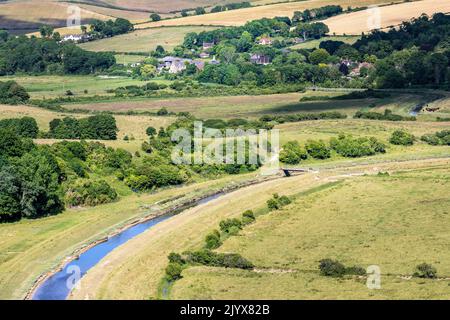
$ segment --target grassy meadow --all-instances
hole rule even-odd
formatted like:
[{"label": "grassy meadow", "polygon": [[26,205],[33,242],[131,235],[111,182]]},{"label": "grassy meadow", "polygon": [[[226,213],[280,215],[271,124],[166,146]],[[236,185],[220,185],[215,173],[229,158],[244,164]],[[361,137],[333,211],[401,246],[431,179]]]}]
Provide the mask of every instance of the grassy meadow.
[{"label": "grassy meadow", "polygon": [[176,46],[182,43],[186,34],[190,32],[194,32],[198,33],[202,31],[207,31],[214,30],[214,27],[190,26],[180,26],[182,27],[153,28],[151,29],[137,30],[133,32],[113,37],[85,43],[80,45],[81,48],[91,51],[103,51],[126,52],[150,52],[155,49],[158,45],[162,45],[167,51],[171,51]]},{"label": "grassy meadow", "polygon": [[92,103],[76,103],[63,105],[68,109],[80,109],[100,111],[126,112],[131,110],[136,111],[158,111],[162,106],[173,112],[189,112],[200,118],[258,118],[265,114],[282,114],[306,112],[338,111],[353,116],[356,111],[363,110],[384,111],[384,109],[390,109],[405,115],[418,104],[423,103],[427,98],[417,94],[394,94],[385,98],[356,99],[348,100],[329,100],[299,101],[305,97],[332,97],[346,94],[341,92],[308,91],[304,93],[293,93],[266,95],[228,96],[205,97],[149,99],[135,98],[125,100],[115,99],[116,101]]},{"label": "grassy meadow", "polygon": [[341,41],[350,45],[355,43],[360,37],[361,36],[330,36],[328,37],[324,37],[320,39],[315,39],[307,41],[306,42],[297,44],[290,47],[292,49],[312,49],[319,48],[321,42],[329,40],[337,41]]},{"label": "grassy meadow", "polygon": [[[419,17],[424,13],[430,16],[438,12],[450,12],[450,2],[446,1],[432,0],[423,0],[417,1],[396,4],[391,6],[386,6],[378,8],[381,20],[378,28],[387,28],[391,26],[396,26],[403,22]],[[362,33],[366,33],[378,27],[368,24],[368,20],[374,13],[369,9],[367,10],[332,17],[323,21],[329,28],[331,34],[358,35]]]},{"label": "grassy meadow", "polygon": [[[183,279],[176,282],[171,292],[171,298],[176,299],[448,299],[450,295],[448,288],[450,283],[450,255],[446,249],[450,239],[447,231],[450,203],[447,195],[450,184],[450,167],[446,165],[439,168],[428,168],[395,173],[387,177],[368,176],[350,179],[309,194],[299,194],[293,203],[284,209],[260,216],[254,224],[247,227],[236,236],[227,239],[219,251],[240,253],[256,265],[256,271],[242,271],[200,267],[190,268],[183,272]],[[318,268],[319,261],[325,258],[336,259],[347,266],[359,265],[365,268],[372,264],[381,267],[381,290],[368,290],[365,277],[328,278],[320,275]],[[428,262],[437,268],[439,280],[411,278],[416,265]]]}]

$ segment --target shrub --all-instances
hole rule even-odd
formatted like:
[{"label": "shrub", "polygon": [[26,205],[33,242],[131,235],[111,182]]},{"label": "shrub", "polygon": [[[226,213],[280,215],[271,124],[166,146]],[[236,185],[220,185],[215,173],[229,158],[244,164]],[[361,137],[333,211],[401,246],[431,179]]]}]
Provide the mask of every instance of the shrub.
[{"label": "shrub", "polygon": [[205,247],[208,249],[214,249],[218,248],[222,244],[219,231],[215,230],[214,231],[207,235],[205,241]]},{"label": "shrub", "polygon": [[392,133],[390,140],[389,140],[391,144],[398,145],[409,146],[414,144],[415,137],[411,134],[404,130],[397,130]]},{"label": "shrub", "polygon": [[170,263],[177,263],[181,265],[183,265],[185,262],[181,255],[173,252],[169,254],[168,259]]},{"label": "shrub", "polygon": [[183,277],[181,275],[183,268],[181,267],[183,266],[178,263],[170,262],[166,268],[166,274],[169,281],[174,281]]},{"label": "shrub", "polygon": [[146,131],[147,136],[151,137],[155,136],[157,132],[155,128],[150,126],[150,127],[147,128]]},{"label": "shrub", "polygon": [[385,145],[373,137],[367,138],[368,137],[354,138],[349,135],[340,134],[337,139],[335,138],[330,139],[330,144],[331,148],[335,150],[339,154],[345,157],[360,157],[373,155],[377,153],[385,153]]},{"label": "shrub", "polygon": [[437,270],[431,265],[426,263],[422,263],[422,264],[416,266],[416,270],[413,275],[415,277],[421,278],[425,278],[432,279],[437,278]]},{"label": "shrub", "polygon": [[242,221],[244,225],[250,224],[251,223],[255,221],[256,219],[252,210],[246,210],[242,215]]},{"label": "shrub", "polygon": [[317,141],[313,140],[308,140],[306,143],[306,149],[309,155],[316,159],[326,159],[331,157],[330,147],[326,146],[326,145],[324,141],[320,140]]},{"label": "shrub", "polygon": [[191,252],[186,252],[187,258],[186,258],[187,262],[208,266],[230,268],[251,269],[254,267],[252,263],[238,254],[230,253],[216,253],[206,249],[197,251]]},{"label": "shrub", "polygon": [[353,275],[362,276],[367,274],[366,270],[363,268],[359,266],[354,266],[350,267],[347,267],[345,273],[349,275]]},{"label": "shrub", "polygon": [[284,145],[282,150],[280,153],[280,161],[284,163],[291,164],[297,164],[301,162],[301,160],[303,160],[307,158],[307,154],[306,152],[300,145],[297,141],[290,141]]},{"label": "shrub", "polygon": [[274,194],[272,198],[267,201],[268,208],[270,211],[277,210],[291,203],[291,200],[286,196],[281,196],[281,198],[278,194]]},{"label": "shrub", "polygon": [[70,186],[66,194],[66,203],[71,206],[78,206],[82,205],[89,206],[95,206],[97,205],[111,202],[117,199],[117,193],[113,188],[109,186],[107,182],[103,180],[97,181],[77,181],[74,185]]},{"label": "shrub", "polygon": [[233,218],[234,219],[230,219],[222,220],[219,225],[221,230],[226,233],[229,233],[231,228],[234,227],[241,229],[242,225],[242,223],[239,219]]},{"label": "shrub", "polygon": [[436,132],[435,134],[428,134],[421,137],[421,140],[431,145],[450,145],[450,130],[444,130],[440,132]]},{"label": "shrub", "polygon": [[160,116],[168,115],[168,113],[169,113],[167,109],[163,107],[162,109],[161,107],[161,109],[157,111],[157,115]]},{"label": "shrub", "polygon": [[320,261],[319,267],[321,275],[325,276],[334,277],[341,277],[346,274],[346,269],[344,265],[341,263],[337,261],[330,259],[324,259]]}]

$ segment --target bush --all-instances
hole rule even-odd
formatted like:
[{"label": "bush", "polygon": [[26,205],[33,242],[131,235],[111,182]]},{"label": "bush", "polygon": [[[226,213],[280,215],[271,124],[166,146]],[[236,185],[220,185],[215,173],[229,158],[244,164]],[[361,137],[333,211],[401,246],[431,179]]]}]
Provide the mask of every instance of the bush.
[{"label": "bush", "polygon": [[363,268],[359,266],[354,266],[350,267],[347,267],[345,273],[348,275],[352,275],[363,276],[367,274],[366,270]]},{"label": "bush", "polygon": [[70,186],[66,193],[66,203],[70,206],[78,206],[82,205],[87,206],[95,206],[97,205],[111,202],[117,199],[117,193],[113,188],[109,186],[107,182],[103,180],[97,181],[77,181],[74,185]]},{"label": "bush", "polygon": [[335,261],[331,259],[322,259],[319,264],[320,274],[324,276],[335,277],[341,277],[345,275],[346,274],[346,270],[345,266],[341,263],[337,261]]},{"label": "bush", "polygon": [[185,262],[181,255],[173,252],[169,254],[168,259],[170,263],[177,263],[181,265],[183,265]]},{"label": "bush", "polygon": [[255,221],[256,219],[252,210],[246,210],[242,215],[242,223],[245,225],[249,224]]},{"label": "bush", "polygon": [[252,263],[238,254],[228,253],[216,253],[206,249],[192,252],[187,252],[187,256],[186,261],[194,264],[198,264],[207,266],[220,267],[230,268],[251,269],[254,267]]},{"label": "bush", "polygon": [[390,140],[389,140],[391,144],[397,145],[410,146],[414,144],[415,137],[411,134],[406,131],[402,130],[397,130],[392,133]]},{"label": "bush", "polygon": [[307,154],[306,152],[300,145],[297,141],[290,141],[283,146],[283,148],[280,153],[280,161],[284,163],[291,164],[297,164],[301,162],[301,160],[307,159]]},{"label": "bush", "polygon": [[281,198],[278,194],[274,194],[272,199],[270,199],[267,201],[268,209],[271,211],[280,209],[285,206],[291,203],[291,200],[286,196],[281,196]]},{"label": "bush", "polygon": [[170,262],[172,263],[169,263],[165,270],[167,277],[169,281],[174,281],[182,278],[181,274],[183,269],[182,267],[183,266],[178,263]]},{"label": "bush", "polygon": [[222,232],[229,233],[231,228],[234,227],[241,229],[242,227],[242,223],[239,219],[233,218],[234,219],[230,219],[222,220],[219,225]]},{"label": "bush", "polygon": [[220,233],[216,230],[214,230],[214,231],[207,235],[205,241],[205,248],[210,249],[215,249],[219,247],[222,243],[220,237]]},{"label": "bush", "polygon": [[421,140],[431,145],[450,145],[450,130],[444,130],[440,132],[436,132],[435,134],[428,134],[421,137]]},{"label": "bush", "polygon": [[426,263],[422,263],[422,264],[416,266],[416,270],[413,275],[414,277],[423,278],[433,279],[437,278],[437,270],[431,265]]},{"label": "bush", "polygon": [[306,143],[306,149],[309,155],[316,159],[326,159],[331,157],[330,147],[326,146],[326,145],[324,141],[320,140],[317,141],[313,140],[308,140]]}]

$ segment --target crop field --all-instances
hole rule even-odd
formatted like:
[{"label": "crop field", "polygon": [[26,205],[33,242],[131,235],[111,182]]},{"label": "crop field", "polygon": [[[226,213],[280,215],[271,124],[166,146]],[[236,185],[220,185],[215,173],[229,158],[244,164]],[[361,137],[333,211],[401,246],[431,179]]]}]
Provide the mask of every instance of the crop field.
[{"label": "crop field", "polygon": [[140,28],[167,26],[196,25],[238,26],[244,24],[248,21],[264,18],[272,18],[278,16],[287,16],[292,17],[294,12],[334,4],[338,4],[345,8],[349,6],[355,7],[359,7],[377,4],[382,4],[389,3],[392,1],[378,0],[344,0],[340,1],[326,0],[309,0],[303,1],[283,3],[266,5],[222,12],[202,15],[200,16],[192,16],[155,22],[151,22],[144,24],[140,24],[135,27]]},{"label": "crop field", "polygon": [[[308,174],[285,179],[280,179],[249,187],[231,193],[205,205],[193,208],[159,224],[147,232],[138,236],[109,254],[81,280],[80,289],[73,292],[72,299],[147,299],[157,297],[160,281],[163,276],[168,254],[173,251],[178,252],[200,248],[206,234],[218,226],[220,220],[237,217],[247,209],[255,210],[264,206],[273,193],[277,192],[284,195],[298,194],[328,184],[333,181],[350,178],[352,173],[363,172],[375,174],[380,170],[408,170],[414,168],[426,168],[441,165],[448,169],[449,160],[417,161],[405,163],[390,163],[325,170],[317,174]],[[319,229],[319,221],[325,221],[325,226],[321,232],[326,239],[327,248],[320,254],[331,255],[333,237],[327,237],[327,232],[336,231],[332,235],[338,237],[339,251],[335,257],[340,259],[347,258],[344,262],[367,263],[361,256],[346,254],[345,248],[355,249],[355,244],[360,245],[360,241],[374,239],[375,235],[371,233],[367,236],[362,232],[358,232],[358,225],[364,232],[370,226],[374,225],[374,217],[367,212],[362,214],[370,224],[361,223],[357,215],[361,207],[344,215],[344,207],[349,201],[342,203],[342,211],[336,211],[339,207],[333,202],[320,201],[323,213],[325,204],[330,205],[325,213],[327,217],[334,215],[328,222],[320,218],[320,209],[315,215],[317,221],[311,218],[306,219]],[[414,190],[405,188],[401,190],[410,190],[400,199],[418,201],[425,200],[419,207],[428,209],[434,198],[436,212],[428,211],[431,219],[423,219],[423,225],[430,225],[430,221],[437,222],[435,226],[431,225],[428,243],[432,243],[431,236],[433,231],[440,232],[435,236],[439,240],[447,237],[444,226],[440,223],[446,219],[444,201],[441,205],[437,200],[445,196],[445,187],[448,182],[448,170],[446,176],[424,185],[419,189],[422,193],[427,187],[440,188],[436,193],[429,193],[421,199],[419,192],[411,194]],[[289,234],[282,236],[282,231],[274,236],[283,239],[290,237],[286,245],[280,245],[279,253],[284,253],[292,247],[295,254],[285,256],[283,261],[274,254],[274,258],[281,263],[273,266],[272,257],[268,257],[266,265],[270,263],[272,267],[284,268],[284,264],[302,262],[303,255],[298,256],[301,249],[295,242],[301,243],[295,228],[288,228]],[[193,279],[192,274],[197,269],[188,269],[183,272],[184,279],[175,284],[171,298],[190,297],[200,297],[202,293],[198,286],[209,279],[204,272],[205,280]],[[336,213],[343,212],[339,225],[348,224],[348,228],[342,228],[342,233],[352,232],[359,236],[353,241],[336,233],[341,229],[332,229],[334,221],[340,220],[341,215]],[[375,216],[382,223],[382,217],[387,221],[382,224],[384,232],[388,235],[390,217],[399,221],[411,221],[403,214],[399,217],[393,214],[387,216]],[[259,232],[259,252],[261,260],[266,251],[263,247],[262,242],[270,249],[276,248],[264,240],[264,234]],[[276,231],[285,211],[264,217],[273,221],[272,228]],[[241,296],[238,290],[230,289],[219,293],[224,296],[231,292],[227,297],[235,299]],[[217,287],[213,284],[204,292],[203,298],[213,298]],[[429,258],[431,253],[438,254],[436,250],[443,247],[442,241],[437,241],[432,251],[423,258]],[[301,225],[305,219],[285,220],[285,225]],[[351,198],[354,190],[352,186],[349,190],[344,189],[345,200]],[[366,196],[365,201],[373,206],[376,198]],[[448,267],[438,264],[443,275],[449,272]],[[261,285],[253,294],[264,292],[270,295],[270,290],[263,290]],[[309,205],[304,207],[300,206],[302,217],[309,217],[305,212]],[[239,281],[246,284],[240,277],[234,280],[227,276],[228,283]],[[305,244],[305,249],[315,246],[317,242],[312,241]],[[248,280],[260,278],[257,273],[251,273]],[[410,245],[407,234],[402,245]],[[411,234],[410,239],[427,239]],[[365,188],[360,188],[358,195],[360,199]],[[307,235],[314,239],[314,234],[305,232],[304,239]],[[385,263],[384,259],[369,263]],[[239,246],[240,251],[246,253],[245,247]],[[427,248],[420,246],[414,253]],[[313,256],[308,263],[315,264]],[[340,199],[333,191],[333,198]],[[416,217],[421,211],[413,211]],[[254,229],[263,222],[259,222],[254,225]],[[271,279],[276,282],[277,273]],[[410,229],[417,230],[419,226],[414,226]],[[264,266],[259,259],[254,261]],[[392,201],[384,205],[394,205]],[[299,210],[291,210],[296,214]],[[300,229],[306,230],[306,225]],[[290,278],[291,283],[296,278]],[[223,271],[217,268],[218,273]],[[226,242],[227,248],[231,246]]]},{"label": "crop field", "polygon": [[[438,0],[420,0],[422,1],[402,3],[390,6],[381,7],[378,9],[381,22],[380,27],[385,28],[399,25],[402,21],[407,21],[413,18],[418,17],[424,13],[430,15],[430,16],[438,12],[450,12],[450,2]],[[362,11],[336,16],[323,21],[329,28],[331,33],[352,35],[360,35],[361,33],[370,31],[373,27],[369,22],[373,14],[379,14],[373,11],[369,10]]]},{"label": "crop field", "polygon": [[0,81],[14,80],[15,81],[24,87],[33,99],[37,99],[61,97],[65,97],[68,89],[73,93],[74,97],[85,97],[99,95],[110,95],[106,90],[114,89],[118,87],[130,85],[143,85],[148,82],[133,79],[126,77],[104,77],[87,75],[89,76],[16,76],[0,77]]},{"label": "crop field", "polygon": [[394,94],[390,97],[379,99],[328,100],[306,101],[299,101],[303,97],[321,97],[326,96],[331,97],[344,94],[336,92],[307,91],[306,93],[293,93],[250,96],[229,96],[182,98],[148,99],[141,99],[83,104],[76,103],[63,106],[68,109],[81,109],[99,111],[125,112],[130,110],[137,111],[156,111],[165,106],[170,112],[189,112],[200,118],[258,118],[265,114],[280,114],[308,112],[339,111],[351,115],[360,110],[382,111],[387,108],[407,115],[409,111],[424,100],[423,96],[411,94]]},{"label": "crop field", "polygon": [[133,32],[117,36],[96,41],[89,42],[79,45],[84,49],[91,51],[104,51],[127,52],[149,52],[155,49],[157,45],[162,45],[166,50],[170,51],[176,46],[182,44],[185,35],[190,32],[197,32],[213,30],[216,29],[212,27],[190,26],[184,26],[186,27],[155,28],[142,30],[138,30]]},{"label": "crop field", "polygon": [[[257,222],[241,231],[238,236],[229,238],[218,251],[225,252],[238,252],[256,265],[256,271],[241,271],[216,268],[193,267],[183,272],[183,278],[173,286],[170,298],[177,299],[449,299],[450,295],[448,289],[450,281],[450,253],[446,250],[449,239],[447,228],[450,203],[446,192],[450,187],[450,167],[446,165],[439,168],[405,171],[382,177],[369,176],[351,179],[310,194],[300,194],[292,204],[284,209],[258,217]],[[320,260],[326,258],[336,259],[347,266],[359,265],[364,268],[375,264],[381,268],[381,290],[369,290],[366,285],[366,277],[331,278],[320,275],[318,267]],[[432,264],[438,271],[438,279],[430,280],[411,278],[416,266],[424,262]]]},{"label": "crop field", "polygon": [[[44,23],[59,27],[66,26],[68,15],[67,11],[70,4],[47,0],[41,1],[34,1],[29,0],[25,1],[16,1],[0,2],[0,29],[2,28],[14,30],[37,28]],[[111,18],[110,16],[98,13],[85,9],[81,9],[81,22],[85,23],[92,19],[106,20]]]}]

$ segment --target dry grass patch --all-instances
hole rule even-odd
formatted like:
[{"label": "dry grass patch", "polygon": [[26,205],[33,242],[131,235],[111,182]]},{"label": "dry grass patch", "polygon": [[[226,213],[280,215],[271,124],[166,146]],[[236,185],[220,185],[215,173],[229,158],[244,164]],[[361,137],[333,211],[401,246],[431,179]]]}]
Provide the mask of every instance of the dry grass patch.
[{"label": "dry grass patch", "polygon": [[[398,4],[390,6],[380,7],[379,10],[381,21],[380,28],[385,28],[398,25],[404,21],[407,21],[413,18],[418,17],[424,13],[430,15],[430,16],[438,12],[450,12],[450,1],[432,0],[420,0],[422,1],[417,1]],[[357,12],[336,16],[323,21],[330,28],[330,34],[337,33],[335,34],[359,35],[363,32],[367,33],[369,31],[374,28],[368,24],[372,15],[372,11],[368,10]]]}]

